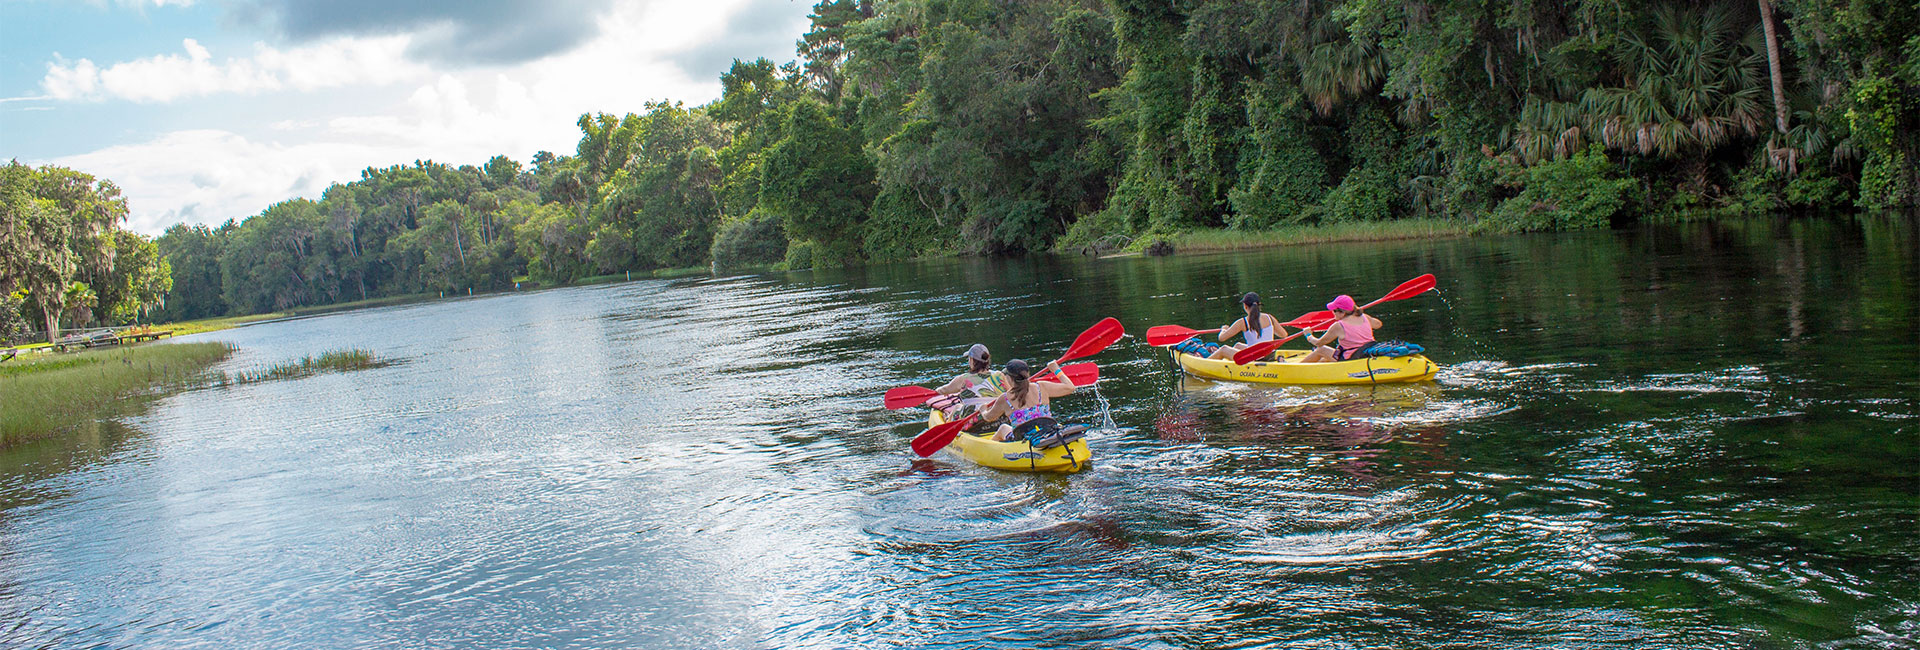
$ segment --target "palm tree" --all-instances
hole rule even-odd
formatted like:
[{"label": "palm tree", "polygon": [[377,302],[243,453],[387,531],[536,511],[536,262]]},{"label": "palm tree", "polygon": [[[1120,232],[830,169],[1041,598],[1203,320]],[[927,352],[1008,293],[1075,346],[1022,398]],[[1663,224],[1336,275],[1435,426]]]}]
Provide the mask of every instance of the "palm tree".
[{"label": "palm tree", "polygon": [[1343,25],[1323,14],[1305,19],[1304,38],[1291,39],[1284,44],[1299,71],[1301,89],[1320,115],[1328,115],[1337,106],[1350,100],[1372,94],[1386,77],[1388,63],[1377,43],[1356,40],[1348,36]]},{"label": "palm tree", "polygon": [[1783,88],[1784,84],[1781,69],[1778,38],[1775,32],[1772,0],[1758,0],[1761,20],[1764,31],[1771,83],[1771,87],[1776,115],[1776,125],[1778,132],[1784,134],[1788,132],[1788,110]]},{"label": "palm tree", "polygon": [[1588,88],[1580,99],[1589,128],[1608,148],[1663,158],[1675,158],[1707,152],[1738,139],[1759,134],[1766,123],[1765,93],[1761,72],[1765,56],[1756,45],[1757,29],[1743,27],[1727,4],[1713,4],[1699,11],[1670,6],[1657,9],[1649,34],[1625,34],[1614,56],[1622,74],[1619,86]]}]

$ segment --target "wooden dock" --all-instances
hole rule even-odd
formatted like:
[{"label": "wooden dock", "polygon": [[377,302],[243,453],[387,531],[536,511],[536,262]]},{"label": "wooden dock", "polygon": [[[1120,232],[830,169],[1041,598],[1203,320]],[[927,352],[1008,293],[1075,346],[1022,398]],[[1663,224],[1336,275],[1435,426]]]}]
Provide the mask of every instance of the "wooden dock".
[{"label": "wooden dock", "polygon": [[156,340],[170,336],[174,330],[158,330],[146,325],[123,328],[109,328],[71,334],[63,337],[53,346],[57,352],[80,348],[90,348],[126,344]]}]

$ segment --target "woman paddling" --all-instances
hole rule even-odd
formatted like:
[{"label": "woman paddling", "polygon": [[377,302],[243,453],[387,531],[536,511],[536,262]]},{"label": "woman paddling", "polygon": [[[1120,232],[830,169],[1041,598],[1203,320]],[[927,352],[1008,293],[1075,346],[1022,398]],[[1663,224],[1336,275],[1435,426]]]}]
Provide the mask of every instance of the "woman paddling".
[{"label": "woman paddling", "polygon": [[1299,361],[1303,363],[1342,361],[1368,356],[1368,349],[1375,344],[1374,331],[1383,325],[1381,321],[1361,310],[1349,295],[1341,295],[1325,306],[1336,315],[1337,320],[1318,338],[1309,333],[1306,337],[1316,348]]},{"label": "woman paddling", "polygon": [[[984,344],[975,343],[962,356],[968,363],[968,371],[957,375],[946,384],[933,390],[941,395],[956,396],[963,392],[971,392],[977,396],[990,398],[1000,396],[1010,386],[1010,382],[1002,373],[991,370],[991,353]],[[950,420],[956,420],[965,415],[966,411],[958,397],[948,397],[935,406],[948,413]],[[982,431],[992,419],[982,417],[973,428]]]},{"label": "woman paddling", "polygon": [[[1219,338],[1224,344],[1211,353],[1210,359],[1231,359],[1235,354],[1249,345],[1273,340],[1278,336],[1284,336],[1285,332],[1281,322],[1275,317],[1260,310],[1260,298],[1256,293],[1250,292],[1243,295],[1240,301],[1246,316],[1219,330]],[[1244,340],[1239,343],[1224,343],[1237,335]]]},{"label": "woman paddling", "polygon": [[1058,375],[1059,382],[1030,382],[1031,371],[1024,360],[1015,359],[1008,362],[1001,373],[1012,382],[1009,389],[980,410],[982,417],[991,420],[1006,416],[1009,422],[1001,424],[993,440],[1006,441],[1014,439],[1014,434],[1024,425],[1044,418],[1051,420],[1050,400],[1074,393],[1076,389],[1070,378],[1061,372],[1057,361],[1049,363],[1042,371]]}]

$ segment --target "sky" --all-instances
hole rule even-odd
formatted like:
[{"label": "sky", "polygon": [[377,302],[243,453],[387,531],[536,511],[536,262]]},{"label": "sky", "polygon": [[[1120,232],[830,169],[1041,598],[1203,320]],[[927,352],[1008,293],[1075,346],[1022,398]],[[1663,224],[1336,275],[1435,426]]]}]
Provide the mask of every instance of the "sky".
[{"label": "sky", "polygon": [[362,169],[423,161],[478,165],[498,154],[526,163],[538,152],[573,153],[582,112],[641,113],[648,101],[672,100],[695,106],[719,98],[719,76],[735,59],[791,61],[814,0],[42,0],[0,0],[0,158],[69,167],[115,182],[129,201],[128,230],[155,236],[177,222],[214,225],[255,215],[276,201],[318,197],[330,184],[358,180]]}]

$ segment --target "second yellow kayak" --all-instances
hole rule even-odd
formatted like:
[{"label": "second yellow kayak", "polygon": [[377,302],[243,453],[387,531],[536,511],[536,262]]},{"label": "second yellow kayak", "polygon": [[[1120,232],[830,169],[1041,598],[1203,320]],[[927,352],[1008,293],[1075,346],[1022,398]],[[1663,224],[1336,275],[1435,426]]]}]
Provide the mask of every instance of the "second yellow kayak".
[{"label": "second yellow kayak", "polygon": [[[954,437],[944,450],[986,467],[1012,471],[1057,472],[1077,472],[1086,467],[1091,458],[1091,453],[1084,439],[1078,439],[1064,445],[1038,451],[1025,440],[1004,442],[994,441],[990,434],[977,434],[962,432]],[[932,408],[928,421],[929,428],[948,422],[943,411]]]},{"label": "second yellow kayak", "polygon": [[[1394,357],[1377,357],[1337,362],[1301,364],[1276,361],[1260,361],[1238,366],[1229,359],[1212,359],[1191,355],[1169,348],[1174,360],[1185,372],[1198,377],[1217,380],[1281,384],[1353,385],[1359,384],[1415,382],[1432,379],[1440,366],[1422,355]],[[1291,361],[1307,354],[1306,350],[1282,350],[1278,353],[1286,360]]]}]

